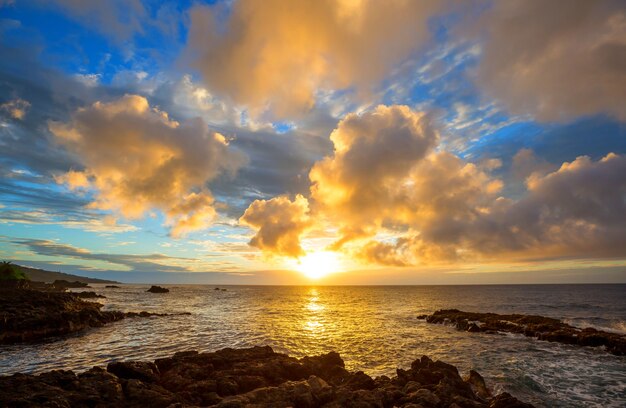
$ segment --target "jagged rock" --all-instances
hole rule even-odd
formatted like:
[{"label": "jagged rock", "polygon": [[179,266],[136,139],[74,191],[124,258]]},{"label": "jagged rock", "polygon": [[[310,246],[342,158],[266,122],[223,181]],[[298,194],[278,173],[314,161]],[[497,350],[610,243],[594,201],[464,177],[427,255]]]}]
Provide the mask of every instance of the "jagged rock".
[{"label": "jagged rock", "polygon": [[97,327],[129,317],[168,316],[164,314],[144,312],[137,313],[133,312],[125,313],[118,311],[102,311],[103,304],[81,300],[82,295],[78,293],[55,291],[42,291],[16,288],[12,290],[6,290],[0,291],[0,343],[15,343],[38,340],[49,337],[74,333],[89,328]]},{"label": "jagged rock", "polygon": [[505,332],[521,334],[541,340],[566,344],[595,347],[600,346],[605,346],[607,351],[616,355],[626,355],[626,335],[601,331],[591,328],[580,329],[564,323],[557,319],[534,315],[513,314],[503,315],[492,313],[477,313],[460,311],[456,309],[438,310],[431,315],[426,317],[426,322],[438,324],[451,324],[460,330],[471,332],[480,332],[491,334]]},{"label": "jagged rock", "polygon": [[169,291],[169,289],[154,285],[147,290],[147,292],[156,293],[168,293]]},{"label": "jagged rock", "polygon": [[[335,353],[299,359],[276,353],[270,347],[255,347],[247,349],[225,349],[212,353],[180,352],[169,358],[159,359],[154,362],[117,362],[109,364],[106,370],[95,368],[77,376],[72,371],[53,371],[38,375],[17,374],[0,378],[0,406],[20,406],[91,407],[95,406],[162,407],[214,406],[223,408],[236,407],[321,407],[328,408],[351,407],[394,407],[414,408],[451,407],[511,407],[524,408],[531,407],[506,394],[483,398],[473,391],[469,384],[461,379],[455,367],[439,361],[433,361],[425,356],[414,362],[409,370],[399,370],[400,375],[394,378],[380,377],[373,379],[361,372],[352,373],[345,370],[343,360]],[[476,373],[471,375],[467,381],[481,383],[482,378]]]},{"label": "jagged rock", "polygon": [[474,370],[470,370],[468,377],[465,380],[471,387],[475,394],[484,399],[488,399],[492,397],[491,393],[487,387],[484,379],[479,373]]},{"label": "jagged rock", "polygon": [[52,285],[56,288],[60,289],[77,288],[90,288],[90,286],[86,283],[81,282],[77,281],[71,282],[64,280],[55,280]]}]

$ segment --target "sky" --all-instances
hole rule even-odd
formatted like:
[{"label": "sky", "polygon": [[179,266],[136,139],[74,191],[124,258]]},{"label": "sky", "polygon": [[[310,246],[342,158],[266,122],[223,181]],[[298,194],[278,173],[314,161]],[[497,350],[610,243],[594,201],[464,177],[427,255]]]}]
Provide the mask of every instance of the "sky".
[{"label": "sky", "polygon": [[239,284],[443,284],[626,282],[626,1],[454,0],[297,0],[171,1],[133,0],[0,0],[0,257],[22,265],[129,282],[161,282]]}]

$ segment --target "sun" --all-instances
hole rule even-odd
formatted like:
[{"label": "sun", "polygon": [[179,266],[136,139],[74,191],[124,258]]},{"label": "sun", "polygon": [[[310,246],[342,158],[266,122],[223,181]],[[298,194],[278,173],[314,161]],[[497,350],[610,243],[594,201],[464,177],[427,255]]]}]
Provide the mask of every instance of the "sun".
[{"label": "sun", "polygon": [[293,265],[294,269],[311,279],[319,279],[329,274],[341,271],[342,267],[341,261],[337,253],[328,251],[319,251],[317,252],[311,252],[295,261]]}]

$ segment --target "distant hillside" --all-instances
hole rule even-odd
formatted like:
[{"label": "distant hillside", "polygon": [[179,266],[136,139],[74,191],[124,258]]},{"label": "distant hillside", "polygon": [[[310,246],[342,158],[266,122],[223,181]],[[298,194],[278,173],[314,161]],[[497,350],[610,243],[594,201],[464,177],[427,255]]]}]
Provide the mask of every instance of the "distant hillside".
[{"label": "distant hillside", "polygon": [[102,283],[106,284],[115,283],[120,283],[116,281],[99,279],[91,278],[70,274],[59,272],[55,272],[21,266],[19,267],[25,272],[32,281],[51,282],[58,280],[66,280],[71,282],[76,281],[87,283]]}]

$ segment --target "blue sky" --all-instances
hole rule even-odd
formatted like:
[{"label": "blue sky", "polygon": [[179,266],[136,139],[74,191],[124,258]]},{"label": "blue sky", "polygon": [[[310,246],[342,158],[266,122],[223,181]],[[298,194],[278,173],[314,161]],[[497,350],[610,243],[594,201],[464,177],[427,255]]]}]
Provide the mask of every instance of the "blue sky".
[{"label": "blue sky", "polygon": [[[617,1],[602,1],[601,12],[570,28],[593,5],[565,4],[563,13],[533,1],[520,8],[509,1],[497,6],[488,1],[463,6],[442,1],[408,6],[393,5],[382,14],[375,3],[295,2],[287,13],[275,2],[240,1],[220,3],[149,1],[76,2],[0,1],[0,257],[25,265],[133,281],[174,279],[167,273],[204,272],[184,279],[225,283],[306,283],[303,264],[319,262],[327,283],[463,283],[551,281],[625,281],[626,176],[619,174],[626,152],[625,103],[626,73],[618,62],[626,47],[617,21],[626,18]],[[414,187],[433,184],[450,192],[430,207],[425,202],[432,194]],[[535,13],[538,17],[525,34],[521,18]],[[313,254],[332,251],[332,266]],[[153,160],[163,153],[173,161],[166,166]],[[556,12],[565,16],[559,27],[549,20]],[[579,43],[591,33],[600,33],[594,43]],[[559,201],[557,197],[575,197],[581,206]],[[390,171],[394,157],[407,168]],[[344,201],[334,200],[334,192],[351,195]],[[445,171],[435,165],[448,157]],[[598,241],[596,246],[580,243],[588,239]]]}]

